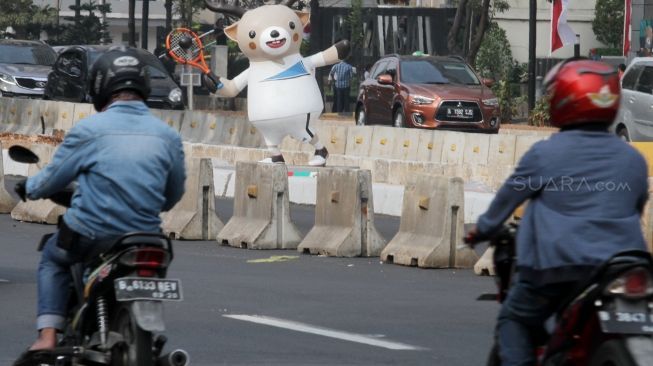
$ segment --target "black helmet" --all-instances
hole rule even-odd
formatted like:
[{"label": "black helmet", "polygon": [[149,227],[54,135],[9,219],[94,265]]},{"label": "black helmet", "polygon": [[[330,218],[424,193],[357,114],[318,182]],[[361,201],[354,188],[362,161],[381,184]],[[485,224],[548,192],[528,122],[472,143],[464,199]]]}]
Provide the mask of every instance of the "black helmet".
[{"label": "black helmet", "polygon": [[89,94],[96,110],[101,111],[107,104],[111,100],[111,96],[115,93],[122,90],[131,90],[137,93],[146,101],[150,93],[150,82],[149,73],[143,60],[135,49],[122,46],[118,46],[110,49],[101,56],[93,65],[91,69],[89,81],[90,83]]}]

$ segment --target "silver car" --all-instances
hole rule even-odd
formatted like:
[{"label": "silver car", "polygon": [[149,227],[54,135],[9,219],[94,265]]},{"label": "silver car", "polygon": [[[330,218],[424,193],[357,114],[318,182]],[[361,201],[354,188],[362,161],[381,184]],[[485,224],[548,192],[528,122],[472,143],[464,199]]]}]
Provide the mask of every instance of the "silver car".
[{"label": "silver car", "polygon": [[42,98],[48,75],[52,70],[52,66],[56,59],[56,52],[48,45],[40,41],[11,40],[5,39],[0,41],[0,96],[7,97],[17,97]]},{"label": "silver car", "polygon": [[653,57],[640,57],[633,60],[626,70],[622,79],[622,92],[619,112],[615,121],[611,127],[612,131],[627,141],[653,141]]}]

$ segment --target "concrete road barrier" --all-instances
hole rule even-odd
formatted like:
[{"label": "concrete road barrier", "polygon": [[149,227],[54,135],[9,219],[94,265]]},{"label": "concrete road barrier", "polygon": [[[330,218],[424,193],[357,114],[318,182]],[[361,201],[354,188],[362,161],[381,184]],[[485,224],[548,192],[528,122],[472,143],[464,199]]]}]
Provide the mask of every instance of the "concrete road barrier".
[{"label": "concrete road barrier", "polygon": [[75,103],[74,107],[73,124],[73,125],[82,120],[96,113],[94,109],[93,104],[87,103]]},{"label": "concrete road barrier", "polygon": [[67,102],[58,102],[58,112],[57,119],[55,123],[54,130],[66,132],[71,129],[73,125],[74,115],[74,110],[75,104]]},{"label": "concrete road barrier", "polygon": [[17,101],[16,105],[18,110],[18,115],[16,128],[11,132],[28,135],[31,134],[37,134],[42,132],[41,119],[41,104],[45,102],[38,100],[32,100],[22,99]]},{"label": "concrete road barrier", "polygon": [[[52,224],[56,224],[59,216],[64,214],[66,208],[46,199],[40,199],[35,201],[19,202],[11,212],[12,219],[19,221],[41,223]],[[39,163],[30,165],[28,171],[28,176],[34,176],[51,161],[53,155],[55,150],[54,146],[42,144],[33,144],[30,148],[40,159]]]},{"label": "concrete road barrier", "polygon": [[460,132],[446,131],[439,132],[443,135],[443,143],[441,161],[444,164],[462,164],[464,159],[465,143],[465,133]]},{"label": "concrete road barrier", "polygon": [[483,276],[493,276],[496,274],[494,266],[493,258],[494,252],[494,247],[488,247],[484,253],[474,266],[474,271],[476,275]]},{"label": "concrete road barrier", "polygon": [[345,126],[340,126],[320,124],[317,128],[317,132],[321,143],[326,146],[330,154],[344,154],[346,146],[347,140],[347,132],[348,128]]},{"label": "concrete road barrier", "polygon": [[249,162],[237,162],[236,169],[234,200],[234,214],[217,236],[217,241],[222,244],[245,249],[295,249],[301,240],[301,235],[299,231],[290,219],[288,181],[288,170],[286,165],[276,164],[265,164]]},{"label": "concrete road barrier", "polygon": [[[0,154],[0,213],[6,214],[11,212],[17,204],[17,200],[13,198],[6,189],[4,181],[4,166],[2,157]],[[0,151],[2,151],[2,145],[0,142]]]},{"label": "concrete road barrier", "polygon": [[465,147],[463,157],[464,164],[469,164],[486,165],[488,162],[488,158],[490,142],[490,135],[484,134],[469,133],[465,135]]},{"label": "concrete road barrier", "polygon": [[540,141],[544,140],[548,138],[548,136],[542,135],[517,135],[516,140],[514,165],[518,165],[519,162],[525,153],[536,143]]},{"label": "concrete road barrier", "polygon": [[403,133],[404,129],[384,126],[374,126],[372,129],[371,145],[370,146],[369,156],[375,158],[392,158],[394,148],[397,142],[402,140]]},{"label": "concrete road barrier", "polygon": [[415,177],[415,182],[407,185],[404,191],[403,205],[399,232],[395,236],[382,251],[381,258],[384,262],[427,268],[471,268],[478,259],[474,251],[463,245],[462,239],[464,234],[464,199],[463,182],[461,178],[457,177],[452,178],[427,174],[420,174]]},{"label": "concrete road barrier", "polygon": [[365,126],[350,126],[347,130],[347,138],[345,154],[349,156],[361,156],[365,157],[369,156],[371,148],[373,127]]},{"label": "concrete road barrier", "polygon": [[181,124],[181,129],[180,133],[184,141],[194,143],[206,143],[215,144],[219,143],[220,131],[218,120],[218,116],[212,113],[208,113],[201,111],[186,111],[183,116],[183,120]]},{"label": "concrete road barrier", "polygon": [[213,240],[223,225],[216,213],[215,206],[215,195],[212,163],[210,159],[201,159],[192,157],[190,145],[184,144],[186,170],[185,193],[181,200],[168,212],[162,213],[162,229],[165,234],[175,239],[190,240]]},{"label": "concrete road barrier", "polygon": [[401,132],[397,132],[397,136],[395,139],[395,143],[393,148],[392,157],[394,159],[414,161],[418,160],[420,137],[422,134],[431,135],[430,131],[402,128]]},{"label": "concrete road barrier", "polygon": [[181,132],[182,122],[184,118],[185,111],[175,110],[162,110],[160,119],[170,126],[172,128],[178,132]]},{"label": "concrete road barrier", "polygon": [[298,248],[299,252],[341,257],[353,257],[358,256],[369,257],[378,256],[386,241],[380,236],[375,227],[372,190],[371,174],[369,170],[365,170],[346,168],[324,168],[319,170],[317,178],[317,198],[315,210],[315,225],[301,242]]},{"label": "concrete road barrier", "polygon": [[41,125],[41,129],[40,133],[45,134],[52,135],[54,131],[55,127],[57,123],[59,112],[59,102],[55,101],[43,101],[41,105],[40,114]]}]

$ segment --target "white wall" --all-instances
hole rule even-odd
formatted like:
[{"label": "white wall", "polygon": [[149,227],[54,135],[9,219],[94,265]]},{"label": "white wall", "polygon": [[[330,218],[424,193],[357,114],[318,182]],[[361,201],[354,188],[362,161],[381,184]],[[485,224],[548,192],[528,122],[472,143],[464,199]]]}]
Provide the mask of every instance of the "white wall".
[{"label": "white wall", "polygon": [[[528,53],[529,31],[528,21],[530,0],[510,0],[510,10],[496,15],[495,20],[505,30],[512,49],[513,57],[520,62],[528,62]],[[591,27],[591,23],[594,18],[594,9],[596,0],[570,0],[570,9],[568,17],[568,23],[581,38],[581,56],[587,56],[591,48],[607,47],[598,41]],[[551,4],[542,0],[538,0],[537,21],[537,42],[536,53],[537,57],[546,57],[565,58],[573,56],[574,50],[573,45],[569,45],[557,50],[553,54],[549,54],[550,46],[550,32]]]}]

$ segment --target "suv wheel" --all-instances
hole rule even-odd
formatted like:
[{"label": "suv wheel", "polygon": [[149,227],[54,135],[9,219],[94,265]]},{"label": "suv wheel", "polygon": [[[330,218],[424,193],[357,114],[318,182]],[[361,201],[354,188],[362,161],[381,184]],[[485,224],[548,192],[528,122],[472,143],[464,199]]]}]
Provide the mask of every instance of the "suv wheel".
[{"label": "suv wheel", "polygon": [[364,106],[362,104],[358,104],[356,110],[356,125],[360,126],[364,126],[367,125],[366,115]]},{"label": "suv wheel", "polygon": [[393,123],[394,127],[405,127],[405,118],[403,109],[400,105],[396,110],[393,117]]},{"label": "suv wheel", "polygon": [[626,127],[624,126],[622,126],[622,127],[618,129],[617,134],[622,140],[626,142],[630,142],[630,139],[628,131]]}]

